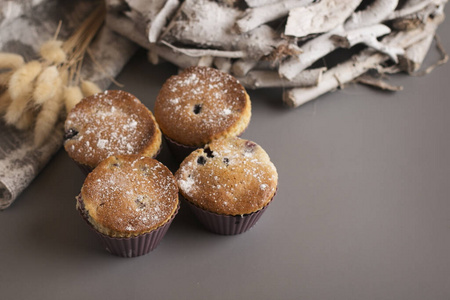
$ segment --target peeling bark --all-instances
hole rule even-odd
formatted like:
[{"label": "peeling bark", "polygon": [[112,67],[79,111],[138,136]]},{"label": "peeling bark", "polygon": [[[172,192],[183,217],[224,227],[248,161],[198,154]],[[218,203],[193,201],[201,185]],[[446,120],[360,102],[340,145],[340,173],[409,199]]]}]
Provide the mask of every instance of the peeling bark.
[{"label": "peeling bark", "polygon": [[394,11],[398,4],[398,0],[376,0],[364,10],[355,12],[350,16],[349,20],[346,21],[344,27],[347,29],[353,29],[366,26],[372,25],[380,22],[384,20]]},{"label": "peeling bark", "polygon": [[303,87],[316,86],[321,81],[322,75],[326,68],[319,68],[317,69],[305,70],[297,75],[296,77],[291,80],[288,80],[284,78],[280,78],[279,74],[275,71],[254,70],[249,72],[245,77],[238,77],[238,80],[247,88],[253,89],[260,88],[287,87],[285,88],[294,87]]},{"label": "peeling bark", "polygon": [[346,31],[341,27],[335,28],[335,29],[316,38],[311,40],[300,48],[304,51],[297,56],[289,59],[280,65],[279,74],[288,79],[294,78],[299,73],[311,65],[316,61],[340,47],[349,48],[359,43],[363,43],[380,51],[388,53],[396,61],[396,55],[404,53],[399,49],[394,49],[388,48],[378,43],[377,38],[390,32],[390,30],[387,26],[380,24],[375,25],[350,31]]},{"label": "peeling bark", "polygon": [[282,1],[267,5],[247,9],[242,17],[238,19],[236,23],[237,27],[240,32],[247,32],[261,25],[288,15],[290,10],[297,7],[301,7],[312,3],[315,0],[289,0],[287,1]]},{"label": "peeling bark", "polygon": [[[298,88],[286,91],[283,96],[284,103],[292,107],[297,107],[326,93],[340,87],[358,77],[371,69],[375,69],[381,64],[390,58],[388,55],[376,52],[372,49],[367,49],[354,56],[349,60],[331,69],[324,73],[321,81],[316,87],[302,88]],[[437,26],[443,21],[444,17],[441,13],[428,21],[425,27],[405,32],[394,32],[382,40],[388,47],[399,47],[406,49],[410,47],[430,35],[434,35]]]},{"label": "peeling bark", "polygon": [[164,6],[161,10],[155,17],[153,21],[150,25],[148,29],[148,39],[150,43],[153,43],[157,41],[163,29],[163,28],[167,22],[167,19],[176,11],[180,4],[181,3],[177,0],[168,0],[164,5]]},{"label": "peeling bark", "polygon": [[304,7],[295,8],[290,11],[285,30],[285,34],[289,36],[303,37],[311,34],[327,32],[343,24],[346,19],[351,15],[361,2],[361,0],[324,0]]}]

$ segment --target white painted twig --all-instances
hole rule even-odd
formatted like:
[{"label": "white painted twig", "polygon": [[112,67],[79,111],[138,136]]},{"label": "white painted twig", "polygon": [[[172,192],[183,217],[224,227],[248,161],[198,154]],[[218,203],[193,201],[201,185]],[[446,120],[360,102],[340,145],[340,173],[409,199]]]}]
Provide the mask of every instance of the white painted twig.
[{"label": "white painted twig", "polygon": [[200,57],[207,56],[220,57],[237,58],[241,58],[246,56],[246,52],[242,51],[225,51],[213,49],[189,49],[176,47],[165,41],[161,41],[161,44],[167,46],[176,52],[177,52],[193,57]]},{"label": "white painted twig", "polygon": [[167,22],[167,19],[176,11],[180,4],[181,3],[177,0],[167,0],[162,9],[161,10],[152,21],[149,26],[148,31],[148,39],[150,43],[153,43],[157,41],[163,29]]},{"label": "white painted twig", "polygon": [[109,28],[122,35],[141,46],[148,49],[150,47],[150,43],[144,33],[136,29],[134,23],[131,19],[111,13],[108,13],[106,17],[106,22]]},{"label": "white painted twig", "polygon": [[361,0],[324,0],[304,7],[295,8],[290,11],[284,33],[289,36],[303,37],[311,34],[327,32],[344,23],[344,22],[360,4]]},{"label": "white painted twig", "polygon": [[371,25],[379,23],[384,20],[394,11],[398,4],[398,0],[376,0],[365,9],[361,11],[354,12],[350,17],[344,24],[345,29],[353,29]]},{"label": "white painted twig", "polygon": [[257,70],[253,70],[248,73],[245,77],[238,77],[238,80],[247,88],[253,89],[260,88],[287,87],[299,87],[316,86],[320,82],[323,72],[327,69],[323,68],[305,70],[297,75],[293,80],[288,80],[284,78],[280,78],[279,74],[275,71]]},{"label": "white painted twig", "polygon": [[288,59],[280,65],[279,70],[279,74],[284,77],[288,79],[293,79],[297,74],[301,72],[305,69],[310,66],[316,61],[322,57],[336,49],[337,45],[329,38],[333,35],[338,33],[342,31],[342,28],[337,28],[329,32],[321,35],[304,44],[301,48],[303,52],[294,57]]},{"label": "white painted twig", "polygon": [[396,63],[398,62],[398,55],[404,55],[404,49],[396,47],[390,47],[384,44],[380,43],[377,39],[378,37],[383,36],[391,32],[390,28],[382,24],[374,24],[376,25],[369,26],[348,31],[344,34],[337,33],[330,38],[335,41],[340,47],[350,48],[359,43],[363,43],[370,47],[386,54]]},{"label": "white painted twig", "polygon": [[444,4],[448,1],[446,0],[410,0],[405,3],[405,4],[401,9],[391,12],[386,18],[386,20],[391,20],[405,17],[416,13],[424,9],[429,5],[440,5]]},{"label": "white painted twig", "polygon": [[283,0],[285,1],[280,1],[266,5],[250,8],[245,11],[243,16],[236,22],[237,27],[240,32],[247,32],[261,25],[269,22],[283,17],[287,15],[291,9],[311,4],[314,0]]},{"label": "white painted twig", "polygon": [[400,63],[399,65],[400,69],[410,74],[420,69],[423,61],[431,46],[434,37],[433,35],[429,35],[422,40],[416,43],[407,49],[404,54],[400,59]]},{"label": "white painted twig", "polygon": [[[389,59],[388,55],[376,52],[372,49],[366,49],[354,56],[349,60],[335,67],[324,73],[321,81],[317,86],[308,88],[296,88],[285,92],[283,96],[284,103],[292,107],[297,107],[301,105],[341,86],[368,71],[369,69],[376,68],[382,63]],[[403,32],[397,32],[390,35],[382,40],[388,47],[400,47],[406,49],[430,35],[433,35],[437,27],[443,20],[443,15],[436,15],[433,20],[429,20],[423,28],[418,28],[414,30]]]},{"label": "white painted twig", "polygon": [[149,49],[153,53],[167,61],[171,62],[172,63],[182,69],[186,68],[190,66],[195,66],[199,64],[200,58],[196,57],[191,57],[174,51],[170,48],[165,46],[161,46],[154,44],[152,44]]},{"label": "white painted twig", "polygon": [[324,73],[321,81],[317,86],[313,87],[297,88],[284,92],[283,96],[283,100],[288,106],[297,107],[309,101],[314,99],[323,94],[333,90],[361,75],[370,69],[375,67],[382,62],[386,60],[386,55],[380,53],[376,53],[372,50],[365,50],[360,54]]},{"label": "white painted twig", "polygon": [[257,7],[266,5],[276,3],[280,0],[245,0],[246,4],[250,7]]},{"label": "white painted twig", "polygon": [[232,68],[231,66],[231,71],[234,76],[240,77],[244,76],[252,69],[258,64],[258,60],[248,59],[240,59],[233,63]]},{"label": "white painted twig", "polygon": [[391,31],[387,26],[380,24],[375,25],[349,31],[344,31],[341,26],[329,32],[321,35],[304,44],[301,48],[303,52],[296,56],[289,59],[281,64],[279,68],[279,74],[288,79],[292,79],[299,73],[310,66],[316,61],[339,47],[344,47],[348,48],[360,43],[364,43],[383,51],[388,52],[396,60],[396,54],[403,53],[396,49],[384,49],[382,45],[378,45],[376,38],[385,35]]},{"label": "white painted twig", "polygon": [[217,69],[227,73],[229,73],[231,69],[232,63],[231,64],[231,59],[227,58],[219,57],[215,57],[213,63],[214,65]]}]

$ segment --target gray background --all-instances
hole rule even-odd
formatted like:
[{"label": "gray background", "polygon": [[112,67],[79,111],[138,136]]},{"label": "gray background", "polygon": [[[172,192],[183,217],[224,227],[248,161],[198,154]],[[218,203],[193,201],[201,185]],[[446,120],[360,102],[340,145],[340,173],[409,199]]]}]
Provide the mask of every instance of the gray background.
[{"label": "gray background", "polygon": [[[279,299],[433,299],[450,299],[450,65],[444,65],[425,77],[394,76],[390,81],[405,86],[404,92],[391,93],[354,85],[324,96],[297,109],[287,109],[281,103],[281,90],[264,90],[250,91],[253,107],[251,124],[243,136],[260,144],[269,153],[279,172],[279,191],[273,203],[253,229],[239,236],[220,236],[204,231],[184,205],[159,247],[148,255],[131,259],[118,258],[104,251],[95,236],[75,211],[75,198],[85,178],[62,149],[10,208],[0,213],[0,299]],[[124,89],[136,95],[152,110],[160,85],[177,70],[170,64],[152,66],[146,61],[145,51],[140,51],[117,79],[125,85]],[[448,20],[439,29],[445,48],[450,50],[449,25]],[[174,171],[176,167],[166,147],[159,158]],[[425,64],[430,64],[439,57],[433,49]]]}]

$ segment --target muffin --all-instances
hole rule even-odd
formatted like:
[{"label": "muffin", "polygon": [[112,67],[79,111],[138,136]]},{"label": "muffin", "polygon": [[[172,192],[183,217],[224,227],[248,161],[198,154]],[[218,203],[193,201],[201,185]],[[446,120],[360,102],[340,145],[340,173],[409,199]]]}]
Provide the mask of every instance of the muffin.
[{"label": "muffin", "polygon": [[65,136],[64,147],[70,157],[87,173],[97,166],[101,161],[113,155],[139,154],[150,157],[155,157],[159,152],[161,145],[161,132],[152,113],[132,94],[119,90],[111,90],[84,98],[69,112],[65,122]]},{"label": "muffin", "polygon": [[241,135],[248,125],[251,117],[251,104],[250,99],[243,86],[232,76],[213,68],[195,66],[186,69],[178,75],[170,77],[163,85],[157,97],[154,109],[155,117],[165,137],[172,152],[180,161],[194,150],[217,139],[237,136]]},{"label": "muffin", "polygon": [[175,175],[181,195],[187,200],[194,213],[205,227],[213,232],[221,234],[239,234],[251,228],[261,216],[275,195],[277,188],[278,177],[276,169],[266,152],[258,145],[251,141],[235,137],[233,138],[216,140],[206,146],[202,149],[198,149],[191,153],[181,164]]},{"label": "muffin", "polygon": [[169,169],[155,159],[139,155],[120,155],[109,157],[101,162],[86,178],[77,199],[77,208],[83,218],[99,236],[108,251],[116,255],[126,257],[133,257],[145,254],[154,249],[164,236],[179,208],[178,189],[175,179]]}]

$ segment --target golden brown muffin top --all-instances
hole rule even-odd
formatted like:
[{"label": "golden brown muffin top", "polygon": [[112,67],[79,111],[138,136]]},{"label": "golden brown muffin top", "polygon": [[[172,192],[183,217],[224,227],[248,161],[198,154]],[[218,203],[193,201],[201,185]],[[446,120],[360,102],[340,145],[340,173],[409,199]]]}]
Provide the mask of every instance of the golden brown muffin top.
[{"label": "golden brown muffin top", "polygon": [[124,155],[120,156],[112,156],[101,162],[87,177],[81,189],[81,202],[77,203],[78,208],[81,208],[88,220],[98,231],[113,237],[126,237],[139,235],[153,230],[165,224],[176,211],[178,203],[178,188],[174,177],[168,168],[156,160],[151,158],[137,155]]},{"label": "golden brown muffin top", "polygon": [[254,212],[264,207],[274,197],[277,187],[278,175],[275,167],[266,152],[254,142],[238,138],[216,140],[206,146],[191,153],[181,164],[179,169],[175,174],[181,194],[190,202],[208,211],[227,215],[241,215]]},{"label": "golden brown muffin top", "polygon": [[248,125],[251,115],[251,105],[249,97],[244,88],[233,76],[209,67],[189,67],[178,75],[170,77],[163,85],[157,97],[154,109],[156,119],[163,133],[176,142],[190,146],[202,146],[215,139],[236,136],[242,133]]},{"label": "golden brown muffin top", "polygon": [[131,154],[140,154],[151,157],[157,154],[161,145],[161,133],[152,113],[133,95],[124,91],[116,90],[111,90],[84,98],[69,113],[65,122],[65,141],[64,146],[70,157],[79,163],[92,167],[96,166],[102,160],[112,155]]}]

